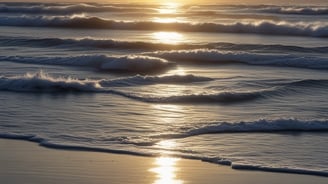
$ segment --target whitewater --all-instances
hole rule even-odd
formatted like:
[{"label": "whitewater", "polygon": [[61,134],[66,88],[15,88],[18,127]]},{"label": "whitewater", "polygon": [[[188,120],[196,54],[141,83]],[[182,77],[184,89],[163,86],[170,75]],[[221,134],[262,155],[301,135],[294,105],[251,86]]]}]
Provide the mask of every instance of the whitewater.
[{"label": "whitewater", "polygon": [[75,3],[24,3],[0,2],[0,138],[19,139],[36,142],[41,146],[58,149],[78,150],[151,156],[173,156],[201,160],[215,164],[227,165],[234,169],[242,169],[328,176],[328,49],[328,7],[315,5],[301,6],[256,5],[162,5]]}]

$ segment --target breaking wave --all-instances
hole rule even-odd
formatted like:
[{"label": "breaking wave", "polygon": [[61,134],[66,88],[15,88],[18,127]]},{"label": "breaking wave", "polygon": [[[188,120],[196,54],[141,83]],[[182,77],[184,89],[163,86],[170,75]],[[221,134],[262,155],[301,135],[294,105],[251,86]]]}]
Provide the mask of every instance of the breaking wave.
[{"label": "breaking wave", "polygon": [[90,13],[113,12],[119,12],[117,13],[126,12],[143,12],[147,9],[148,12],[156,12],[155,9],[126,6],[108,5],[110,4],[105,5],[93,3],[67,4],[61,4],[39,3],[18,3],[14,4],[6,3],[0,3],[0,13],[10,13],[33,14],[39,14],[62,15],[66,15],[80,13]]},{"label": "breaking wave", "polygon": [[[27,73],[26,75],[9,77],[0,76],[0,91],[25,92],[48,93],[73,93],[71,92],[106,93],[116,95],[143,102],[154,103],[197,104],[220,103],[224,104],[239,103],[268,98],[273,98],[276,96],[289,95],[292,93],[297,93],[297,89],[296,92],[294,86],[301,87],[298,92],[302,92],[302,88],[315,87],[322,87],[322,85],[328,85],[327,80],[316,80],[312,79],[284,82],[278,82],[270,83],[271,87],[250,91],[223,91],[207,93],[194,93],[166,96],[164,95],[136,93],[117,88],[120,87],[126,87],[146,85],[167,84],[185,84],[199,82],[208,82],[216,79],[206,77],[190,75],[147,76],[142,76],[138,75],[131,77],[112,79],[100,79],[96,80],[90,79],[78,79],[70,77],[55,77],[41,71],[36,73]],[[235,127],[229,127],[233,131]]]},{"label": "breaking wave", "polygon": [[95,92],[120,94],[112,90],[108,89],[108,87],[120,87],[141,85],[164,84],[177,84],[184,83],[182,84],[197,82],[204,82],[214,80],[206,77],[190,75],[179,75],[157,76],[144,76],[138,75],[131,77],[112,79],[90,80],[92,79],[78,79],[70,77],[55,77],[50,75],[46,73],[41,70],[41,71],[34,73],[28,73],[22,76],[18,76],[8,77],[0,76],[0,90],[19,92]]},{"label": "breaking wave", "polygon": [[214,80],[214,79],[207,77],[197,76],[190,74],[188,75],[178,75],[158,76],[144,76],[138,75],[131,77],[117,79],[109,80],[101,80],[100,83],[102,86],[109,87],[120,87],[129,86],[142,85],[163,84],[183,84],[197,82],[205,82]]},{"label": "breaking wave", "polygon": [[119,91],[111,91],[111,93],[125,97],[133,99],[140,101],[152,103],[207,103],[233,103],[244,102],[253,100],[265,97],[265,90],[259,90],[259,91],[237,92],[222,92],[211,94],[188,94],[184,95],[168,96],[152,96],[146,95],[148,96],[142,96],[130,93],[127,93]]},{"label": "breaking wave", "polygon": [[[240,122],[234,123],[230,122],[222,122],[215,125],[210,125],[203,127],[193,129],[182,136],[173,136],[170,138],[183,138],[189,136],[194,136],[206,134],[221,133],[228,133],[235,132],[233,133],[252,132],[260,132],[271,133],[285,131],[299,131],[303,132],[320,131],[328,132],[328,122],[326,121],[312,120],[306,121],[294,119],[285,119],[267,120],[263,119],[251,122]],[[0,132],[0,138],[18,139],[36,142],[41,146],[50,148],[68,150],[87,151],[91,151],[109,153],[125,154],[145,156],[156,156],[159,154],[151,151],[153,144],[140,144],[140,146],[150,148],[147,150],[142,149],[137,150],[121,149],[113,148],[110,144],[106,147],[94,145],[90,145],[77,142],[78,143],[66,143],[62,141],[54,141],[46,139],[37,135],[27,134],[6,133]],[[267,165],[251,164],[244,164],[232,161],[228,159],[220,157],[211,157],[200,155],[191,156],[188,154],[181,153],[174,156],[190,159],[195,159],[216,164],[231,166],[232,169],[245,170],[256,170],[263,171],[287,173],[302,174],[322,176],[328,176],[328,172],[326,170],[291,167],[283,167]],[[124,141],[122,142],[116,142],[116,144],[126,144]],[[69,141],[70,136],[66,137]]]},{"label": "breaking wave", "polygon": [[253,100],[264,96],[265,91],[243,92],[223,92],[215,94],[191,94],[176,96],[159,97],[154,96],[134,94],[129,92],[125,92],[108,88],[109,87],[113,87],[137,85],[157,84],[164,83],[176,83],[185,82],[183,83],[206,81],[211,79],[203,77],[198,77],[191,75],[183,76],[179,76],[145,77],[137,76],[123,79],[103,80],[76,79],[69,77],[53,77],[41,71],[33,74],[27,74],[23,76],[9,77],[0,77],[0,90],[6,91],[23,92],[42,92],[46,93],[61,92],[65,93],[70,92],[83,92],[106,93],[117,95],[128,98],[140,101],[152,103],[233,103]]},{"label": "breaking wave", "polygon": [[255,53],[238,51],[234,52],[230,51],[221,51],[214,49],[197,49],[193,50],[183,50],[165,51],[161,51],[150,53],[145,53],[150,55],[167,59],[179,62],[193,63],[200,64],[218,64],[241,63],[253,65],[268,65],[272,66],[293,67],[305,68],[314,69],[328,69],[328,63],[327,57],[323,57],[307,55],[281,54],[275,54]]},{"label": "breaking wave", "polygon": [[281,132],[286,131],[290,132],[297,131],[321,131],[328,132],[328,121],[324,121],[314,120],[305,121],[294,119],[282,119],[270,120],[262,119],[262,120],[246,122],[239,122],[235,123],[227,122],[221,122],[214,124],[208,125],[201,127],[193,128],[185,133],[184,133],[183,137],[186,137],[206,134],[221,133],[232,133],[255,132]]},{"label": "breaking wave", "polygon": [[307,22],[296,22],[296,23],[280,21],[281,22],[269,21],[245,22],[237,22],[224,24],[214,23],[201,23],[197,24],[176,22],[174,23],[162,23],[145,21],[129,22],[117,21],[104,19],[97,17],[73,16],[21,16],[19,17],[0,17],[0,26],[21,26],[44,27],[80,28],[105,29],[130,30],[143,30],[166,31],[204,32],[231,33],[248,33],[259,34],[280,35],[301,36],[324,37],[328,37],[328,27],[327,23],[321,22],[305,23]]},{"label": "breaking wave", "polygon": [[260,11],[267,13],[284,14],[289,14],[306,15],[328,15],[328,8],[322,7],[278,7],[272,6],[274,7],[270,7],[264,8]]},{"label": "breaking wave", "polygon": [[98,49],[133,49],[142,50],[140,49],[147,50],[163,50],[180,49],[203,48],[211,47],[212,48],[216,46],[207,44],[203,45],[185,44],[170,44],[149,42],[135,41],[126,41],[107,39],[95,39],[91,38],[77,39],[72,39],[50,38],[36,38],[2,37],[0,35],[0,42],[2,46],[6,45],[7,46],[26,46],[49,47],[63,47],[67,48],[76,47],[84,47]]},{"label": "breaking wave", "polygon": [[[4,3],[0,3],[0,12],[5,13],[35,14],[65,15],[80,13],[100,13],[107,12],[120,13],[124,12],[129,13],[141,13],[145,12],[150,13],[158,13],[158,6],[152,5],[145,5],[141,6],[136,4],[121,4],[117,3],[113,4],[84,3],[73,4],[71,3],[10,3],[6,2]],[[285,6],[263,5],[213,5],[209,6],[203,5],[196,6],[183,6],[180,13],[184,12],[190,14],[190,12],[197,15],[204,15],[208,16],[217,14],[215,10],[219,10],[219,12],[222,12],[222,10],[235,12],[236,10],[241,11],[262,12],[266,13],[283,14],[313,15],[324,15],[328,14],[328,8],[324,7],[314,6]],[[208,9],[208,7],[212,8],[212,11],[197,11],[199,8]],[[233,16],[233,14],[227,14],[227,15]],[[219,13],[220,17],[223,14]],[[244,16],[250,16],[245,14]]]},{"label": "breaking wave", "polygon": [[40,71],[40,72],[32,74],[26,74],[25,76],[9,77],[11,78],[5,77],[0,77],[0,90],[20,92],[101,92],[101,87],[97,81],[89,80],[81,80],[70,78],[61,78],[63,77],[55,78],[50,76],[44,72]]},{"label": "breaking wave", "polygon": [[89,49],[125,49],[148,50],[170,50],[193,49],[205,49],[236,50],[241,50],[272,51],[283,51],[317,53],[328,53],[328,47],[305,47],[285,45],[274,45],[252,44],[238,44],[222,42],[215,43],[199,44],[170,44],[150,42],[138,41],[129,41],[106,39],[98,39],[92,38],[74,39],[52,38],[42,38],[8,37],[4,37],[0,36],[0,40],[1,46],[17,46],[52,47],[62,47],[66,48],[79,47],[85,47]]},{"label": "breaking wave", "polygon": [[159,71],[165,70],[173,66],[174,64],[163,59],[147,56],[130,55],[126,56],[119,56],[93,55],[83,55],[81,56],[59,57],[31,57],[9,56],[0,56],[0,60],[15,62],[32,64],[51,65],[77,66],[92,67],[104,71],[119,71],[130,72],[151,73]]}]

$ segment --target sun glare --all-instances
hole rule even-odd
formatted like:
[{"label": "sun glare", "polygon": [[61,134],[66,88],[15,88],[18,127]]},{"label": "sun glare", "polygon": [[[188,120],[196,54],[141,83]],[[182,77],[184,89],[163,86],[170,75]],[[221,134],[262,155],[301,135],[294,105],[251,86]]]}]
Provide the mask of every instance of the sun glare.
[{"label": "sun glare", "polygon": [[183,35],[177,32],[156,32],[152,34],[152,37],[156,40],[162,43],[173,44],[177,44],[183,41]]},{"label": "sun glare", "polygon": [[159,142],[157,144],[155,144],[161,148],[169,149],[172,148],[176,147],[176,142],[172,140],[164,140]]},{"label": "sun glare", "polygon": [[187,75],[187,74],[186,70],[181,67],[177,67],[176,69],[172,70],[167,73],[169,75],[178,75],[182,76]]},{"label": "sun glare", "polygon": [[153,23],[154,22],[163,23],[173,23],[178,22],[178,19],[174,17],[175,18],[163,18],[156,17],[152,18]]},{"label": "sun glare", "polygon": [[159,13],[162,14],[173,14],[177,13],[178,9],[181,6],[179,5],[181,4],[172,2],[168,2],[163,4],[162,5],[158,10]]}]

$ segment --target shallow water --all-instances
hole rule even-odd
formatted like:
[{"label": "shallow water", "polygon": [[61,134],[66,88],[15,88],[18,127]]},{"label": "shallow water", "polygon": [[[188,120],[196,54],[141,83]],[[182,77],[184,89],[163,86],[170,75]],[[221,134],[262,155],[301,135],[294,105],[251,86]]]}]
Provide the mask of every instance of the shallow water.
[{"label": "shallow water", "polygon": [[327,150],[328,112],[328,76],[327,7],[238,6],[203,6],[159,7],[151,4],[146,11],[136,5],[122,4],[109,5],[87,4],[74,5],[64,4],[19,4],[1,3],[0,24],[0,94],[1,103],[0,114],[1,119],[0,137],[17,138],[37,141],[43,146],[68,149],[79,149],[147,155],[172,155],[230,165],[234,168],[241,168],[320,175],[327,176],[328,170]]}]

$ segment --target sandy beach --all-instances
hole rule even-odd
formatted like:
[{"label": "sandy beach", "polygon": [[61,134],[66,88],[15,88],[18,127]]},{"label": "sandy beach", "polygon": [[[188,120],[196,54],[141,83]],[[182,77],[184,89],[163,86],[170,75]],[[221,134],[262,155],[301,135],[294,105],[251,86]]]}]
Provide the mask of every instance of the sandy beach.
[{"label": "sandy beach", "polygon": [[264,183],[271,184],[291,183],[306,184],[311,183],[322,184],[327,183],[327,177],[322,177],[292,174],[287,174],[252,171],[242,171],[234,170],[227,166],[222,166],[194,160],[164,157],[154,158],[135,156],[92,152],[72,151],[50,149],[38,146],[38,144],[31,142],[15,140],[0,139],[0,146],[1,150],[0,159],[0,183],[14,184],[23,183],[27,184],[58,183],[68,184],[77,183],[87,183],[100,184],[109,183],[113,184],[124,183],[144,184],[149,183],[164,184],[180,184],[185,183],[192,184],[203,183],[210,184],[214,183],[231,184],[251,183],[256,184]]}]

